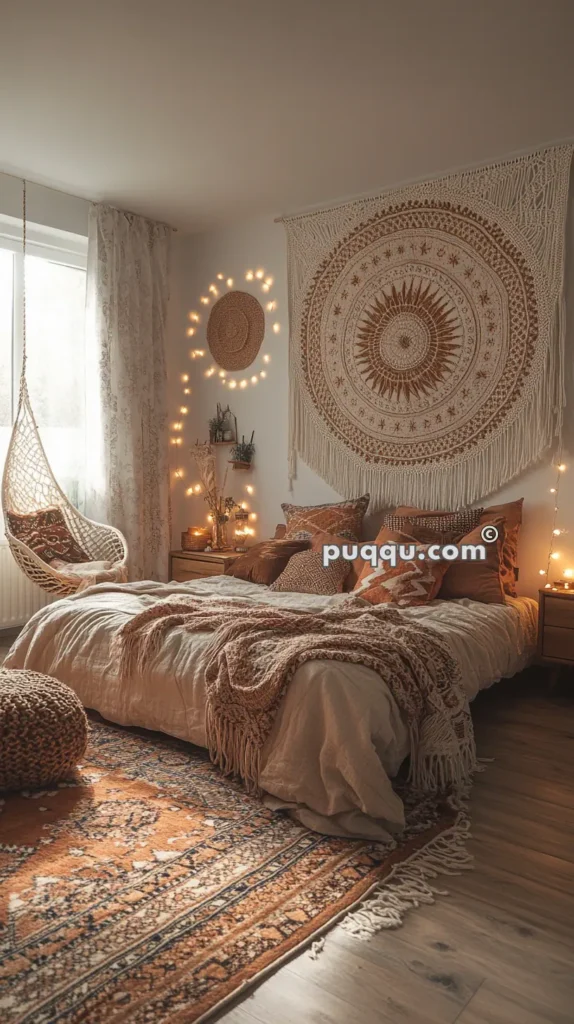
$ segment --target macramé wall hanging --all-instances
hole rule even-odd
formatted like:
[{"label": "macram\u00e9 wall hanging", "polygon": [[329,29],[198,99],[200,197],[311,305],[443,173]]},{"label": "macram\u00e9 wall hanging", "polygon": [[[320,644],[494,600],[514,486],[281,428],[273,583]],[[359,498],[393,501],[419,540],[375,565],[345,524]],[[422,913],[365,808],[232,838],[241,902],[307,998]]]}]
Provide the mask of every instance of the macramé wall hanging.
[{"label": "macram\u00e9 wall hanging", "polygon": [[399,503],[452,508],[472,502],[496,490],[538,458],[560,433],[564,400],[564,239],[572,145],[562,145],[482,169],[468,171],[310,214],[286,218],[291,315],[290,477],[296,476],[296,454],[345,497],[369,491],[376,507]]}]

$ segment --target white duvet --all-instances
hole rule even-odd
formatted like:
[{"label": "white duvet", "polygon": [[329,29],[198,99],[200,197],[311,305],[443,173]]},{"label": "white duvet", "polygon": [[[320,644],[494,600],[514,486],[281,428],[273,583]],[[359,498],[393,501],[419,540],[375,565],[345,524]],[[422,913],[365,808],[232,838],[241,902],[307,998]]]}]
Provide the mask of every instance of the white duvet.
[{"label": "white duvet", "polygon": [[[408,752],[407,730],[388,687],[373,670],[354,664],[314,661],[300,667],[292,680],[263,751],[261,782],[270,806],[288,808],[307,826],[331,834],[385,838],[403,826],[403,807],[390,782]],[[162,648],[144,674],[120,683],[115,659],[110,654],[111,641],[119,627],[150,604],[173,595],[194,594],[234,597],[299,609],[328,607],[346,599],[346,594],[329,597],[270,592],[267,588],[223,576],[183,584],[146,582],[120,585],[101,585],[43,608],[28,622],[9,653],[5,666],[44,672],[72,686],[84,704],[112,722],[157,730],[205,747],[205,693],[201,658],[208,634],[188,634],[178,627],[170,632]],[[401,610],[402,614],[442,633],[460,665],[469,698],[502,677],[513,675],[527,664],[535,644],[537,604],[523,597],[502,606],[481,604],[467,600],[434,602],[424,607]]]}]

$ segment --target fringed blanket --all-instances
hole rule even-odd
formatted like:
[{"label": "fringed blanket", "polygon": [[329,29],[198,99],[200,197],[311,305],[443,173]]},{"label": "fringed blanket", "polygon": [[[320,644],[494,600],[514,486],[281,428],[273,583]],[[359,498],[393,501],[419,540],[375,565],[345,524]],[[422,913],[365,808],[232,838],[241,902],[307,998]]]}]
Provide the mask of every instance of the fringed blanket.
[{"label": "fringed blanket", "polygon": [[269,606],[257,606],[241,601],[213,601],[213,597],[160,602],[133,618],[120,630],[117,640],[121,677],[127,679],[154,656],[170,629],[212,633],[204,654],[207,699],[206,725],[210,757],[225,773],[241,775],[249,791],[258,791],[262,747],[270,732],[280,702],[291,679],[300,665],[311,660],[332,660],[362,664],[376,671],[388,686],[408,726],[410,738],[410,782],[417,790],[429,791],[463,787],[477,767],[472,723],[459,669],[445,641],[432,630],[406,621],[396,610],[351,599],[341,608],[312,613]]}]

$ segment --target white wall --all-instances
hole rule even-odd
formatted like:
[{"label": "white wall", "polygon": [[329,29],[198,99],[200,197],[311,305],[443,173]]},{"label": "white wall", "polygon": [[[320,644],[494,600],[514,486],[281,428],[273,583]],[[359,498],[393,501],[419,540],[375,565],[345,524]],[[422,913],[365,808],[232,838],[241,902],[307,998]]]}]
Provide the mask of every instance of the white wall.
[{"label": "white wall", "polygon": [[[257,533],[259,540],[272,535],[276,523],[282,521],[281,502],[312,503],[339,499],[337,494],[300,461],[293,492],[288,491],[287,464],[288,365],[288,316],[284,228],[268,219],[251,221],[224,231],[179,239],[174,254],[174,297],[170,335],[170,399],[174,420],[184,420],[183,446],[173,450],[172,467],[184,469],[183,480],[172,479],[173,525],[173,547],[180,547],[180,530],[205,521],[206,507],[202,499],[185,497],[185,488],[199,479],[187,452],[191,440],[207,438],[207,421],[218,400],[229,404],[237,417],[240,434],[255,431],[256,452],[254,469],[249,473],[229,472],[227,492],[239,500],[245,498],[244,483],[254,484],[255,492],[249,506],[258,513]],[[254,291],[262,300],[277,299],[277,314],[268,315],[264,350],[271,355],[267,379],[242,391],[224,388],[217,377],[206,379],[203,371],[212,364],[204,333],[206,318],[199,300],[219,272],[234,278],[235,286]],[[542,580],[537,571],[546,565],[553,513],[553,496],[549,493],[556,476],[549,457],[487,500],[488,505],[524,496],[524,524],[521,538],[519,592],[535,597]],[[569,531],[555,546],[565,556],[554,564],[553,578],[559,576],[561,567],[574,566],[574,456],[563,460],[572,465],[562,478],[559,525]],[[274,278],[273,291],[266,296],[245,281],[245,270],[261,267]],[[177,411],[183,399],[180,373],[190,374],[189,416],[181,417]],[[189,325],[188,312],[195,309],[202,313],[202,324],[196,337],[187,339],[184,332]],[[567,364],[570,375],[573,367],[574,333],[570,329],[567,341]],[[190,347],[205,348],[206,358],[193,361],[187,355]],[[567,414],[567,433],[572,436],[574,418],[571,413]],[[270,328],[276,318],[282,327],[276,336]],[[572,270],[567,281],[570,294],[574,298]],[[222,469],[227,456],[227,449],[219,449]],[[369,524],[373,537],[378,517]],[[253,373],[251,366],[244,376]],[[571,257],[568,266],[574,268]]]},{"label": "white wall", "polygon": [[[75,234],[88,236],[88,219],[89,201],[36,184],[32,182],[27,182],[27,220],[32,223],[63,231],[71,232]],[[22,180],[0,172],[0,213],[20,219],[22,215]]]}]

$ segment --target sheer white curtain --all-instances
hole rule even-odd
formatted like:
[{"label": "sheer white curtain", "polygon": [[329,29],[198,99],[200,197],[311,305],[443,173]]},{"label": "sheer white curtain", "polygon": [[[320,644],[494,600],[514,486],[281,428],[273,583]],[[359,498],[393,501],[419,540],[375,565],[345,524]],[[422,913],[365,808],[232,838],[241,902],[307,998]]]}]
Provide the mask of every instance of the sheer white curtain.
[{"label": "sheer white curtain", "polygon": [[87,331],[95,343],[87,346],[90,362],[87,373],[89,489],[86,495],[88,516],[118,527],[127,539],[130,556],[130,579],[165,579],[168,571],[169,533],[169,490],[165,332],[168,296],[168,268],[171,228],[100,204],[91,204],[89,219],[87,302]]}]

